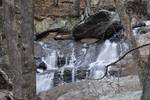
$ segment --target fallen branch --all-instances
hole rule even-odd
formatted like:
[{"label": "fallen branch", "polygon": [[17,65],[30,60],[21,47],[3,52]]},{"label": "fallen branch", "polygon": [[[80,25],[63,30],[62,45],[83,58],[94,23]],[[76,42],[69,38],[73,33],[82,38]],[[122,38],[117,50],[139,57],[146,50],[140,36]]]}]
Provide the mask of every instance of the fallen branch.
[{"label": "fallen branch", "polygon": [[134,48],[128,51],[117,60],[111,63],[106,66],[105,67],[105,71],[104,75],[100,78],[99,79],[95,79],[89,78],[91,80],[100,80],[107,76],[108,70],[109,67],[119,62],[120,61],[130,53],[138,49],[148,46],[150,46],[150,43],[146,44],[145,44]]}]

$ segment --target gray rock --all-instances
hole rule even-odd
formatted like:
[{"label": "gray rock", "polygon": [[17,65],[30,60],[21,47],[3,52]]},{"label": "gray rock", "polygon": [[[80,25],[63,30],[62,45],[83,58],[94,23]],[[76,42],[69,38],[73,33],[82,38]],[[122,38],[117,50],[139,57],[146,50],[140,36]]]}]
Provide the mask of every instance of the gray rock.
[{"label": "gray rock", "polygon": [[100,10],[99,12],[89,17],[82,22],[75,26],[73,30],[73,35],[75,39],[75,40],[79,40],[85,38],[92,38],[105,39],[110,37],[115,33],[116,33],[122,29],[123,29],[123,27],[120,22],[120,20],[117,14],[106,10]]}]

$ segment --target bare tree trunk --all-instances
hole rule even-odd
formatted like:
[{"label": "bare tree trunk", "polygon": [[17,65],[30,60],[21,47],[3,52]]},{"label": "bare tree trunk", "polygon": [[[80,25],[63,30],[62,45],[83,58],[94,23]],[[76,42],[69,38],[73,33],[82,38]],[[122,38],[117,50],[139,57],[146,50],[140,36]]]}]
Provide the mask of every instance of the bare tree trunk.
[{"label": "bare tree trunk", "polygon": [[[137,43],[135,37],[133,35],[131,22],[132,18],[132,13],[128,12],[127,11],[126,7],[124,5],[126,4],[120,4],[122,3],[117,0],[115,0],[116,2],[116,7],[118,10],[117,10],[121,19],[121,21],[122,21],[125,28],[125,36],[126,34],[128,41],[129,39],[130,44],[130,48],[137,47]],[[143,89],[143,91],[148,92],[149,90],[150,89],[146,90],[147,87],[148,89],[148,85],[146,88],[145,83],[146,85],[145,80],[146,76],[145,71],[146,71],[145,66],[145,64],[141,57],[139,50],[135,50],[132,54],[133,60],[135,63],[136,67],[138,71],[139,78],[141,83],[141,85]],[[150,95],[148,98],[147,97],[145,95],[144,93],[141,99],[142,100],[150,100],[150,97],[149,99]],[[121,8],[118,6],[120,6],[124,9],[120,10],[117,8]],[[150,72],[148,72],[147,74],[149,77]],[[149,95],[150,92],[148,93],[145,94],[148,95]],[[145,97],[148,99],[145,99],[143,98]],[[150,80],[146,80],[149,82]]]},{"label": "bare tree trunk", "polygon": [[80,15],[80,0],[74,0],[74,6],[73,15],[77,17],[81,16]]},{"label": "bare tree trunk", "polygon": [[150,2],[149,0],[147,0],[148,4],[147,6],[148,14],[149,16],[148,16],[150,20]]},{"label": "bare tree trunk", "polygon": [[143,79],[144,77],[143,87],[143,91],[142,95],[141,100],[150,100],[150,48],[149,51],[149,56],[147,64],[145,66],[145,73]]},{"label": "bare tree trunk", "polygon": [[83,16],[88,17],[91,15],[91,0],[85,0],[86,4],[85,11],[84,10],[85,14],[85,15]]},{"label": "bare tree trunk", "polygon": [[[149,57],[147,62],[145,66],[145,73],[143,77],[144,78],[143,85],[143,91],[142,95],[141,100],[150,100],[150,48],[149,51]],[[148,12],[148,15],[150,15],[150,1],[148,0],[147,0],[148,4],[147,8]]]},{"label": "bare tree trunk", "polygon": [[18,47],[19,43],[18,42],[18,35],[15,30],[15,7],[14,0],[3,0],[4,18],[3,16],[4,20],[3,27],[3,31],[6,37],[7,41],[6,40],[7,44],[7,51],[9,59],[9,70],[11,70],[13,74],[14,77],[12,81],[13,81],[13,92],[15,96],[16,97],[20,99],[22,99],[22,80],[21,73],[22,75],[21,56],[20,51]]},{"label": "bare tree trunk", "polygon": [[33,26],[34,28],[33,17],[33,0],[21,0],[21,14],[22,18],[21,31],[20,37],[22,49],[21,50],[21,57],[22,69],[23,83],[22,85],[24,100],[36,100],[36,78],[35,74],[36,75],[35,71],[34,58],[33,37],[34,33]]},{"label": "bare tree trunk", "polygon": [[[123,2],[119,0],[115,0],[116,4],[116,8],[122,22],[125,28],[125,35],[129,41],[130,43],[130,48],[137,47],[137,45],[135,37],[133,35],[131,21],[132,17],[130,13],[131,12],[127,12],[124,2]],[[132,54],[133,58],[138,69],[139,75],[140,80],[141,78],[141,83],[143,79],[142,78],[142,74],[144,70],[144,64],[142,59],[141,58],[141,54],[140,56],[139,50],[135,50]],[[121,10],[120,8],[121,6]]]},{"label": "bare tree trunk", "polygon": [[[19,1],[11,0],[4,0],[3,5],[4,9],[4,13],[3,34],[3,38],[5,38],[6,36],[7,42],[6,40],[7,46],[7,50],[9,61],[9,65],[8,63],[9,69],[13,74],[12,83],[13,81],[13,93],[16,99],[17,98],[19,100],[36,100],[36,79],[35,74],[34,55],[33,50],[34,52],[33,45],[33,10],[32,12],[33,7],[32,0],[23,0]],[[16,16],[15,11],[16,11],[15,6],[16,3],[18,3],[18,6],[21,6],[21,26],[18,24]]]}]

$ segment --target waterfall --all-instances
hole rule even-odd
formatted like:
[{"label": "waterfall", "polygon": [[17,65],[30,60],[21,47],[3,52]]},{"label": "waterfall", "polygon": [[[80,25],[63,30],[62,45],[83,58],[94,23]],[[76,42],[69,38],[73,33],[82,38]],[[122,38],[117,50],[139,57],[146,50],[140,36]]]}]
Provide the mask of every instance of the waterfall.
[{"label": "waterfall", "polygon": [[44,57],[42,57],[42,61],[47,65],[47,70],[49,70],[56,67],[56,59],[57,61],[56,51],[52,51],[52,53],[47,55],[44,59]]},{"label": "waterfall", "polygon": [[[36,79],[37,83],[36,84],[36,88],[37,94],[43,91],[45,91],[53,87],[53,81],[54,75],[54,71],[51,70],[56,70],[56,62],[57,60],[56,51],[52,51],[50,54],[49,51],[46,57],[42,57],[42,61],[46,64],[47,68],[47,71],[45,73],[47,74],[37,73],[36,75]],[[53,71],[49,73],[48,71]]]},{"label": "waterfall", "polygon": [[[37,94],[43,91],[49,90],[55,86],[62,84],[66,82],[75,82],[79,80],[84,79],[88,77],[95,79],[101,78],[104,74],[105,68],[105,66],[113,62],[126,52],[129,48],[125,40],[122,39],[116,34],[108,40],[105,40],[103,43],[99,42],[91,44],[76,42],[72,40],[52,40],[46,43],[40,42],[39,43],[42,49],[41,59],[40,61],[45,63],[47,69],[40,72],[36,74],[36,78],[37,84],[36,83],[37,90]],[[134,35],[137,36],[137,34],[138,28],[134,28],[136,29],[133,29]],[[150,21],[144,21],[145,25],[150,25]],[[113,68],[115,66],[109,66]],[[38,65],[38,64],[39,63],[35,64]]]},{"label": "waterfall", "polygon": [[102,77],[104,74],[106,64],[107,65],[118,59],[119,54],[118,53],[118,47],[117,49],[118,44],[114,42],[110,42],[110,40],[106,40],[102,46],[101,45],[102,50],[101,48],[102,51],[100,51],[97,58],[95,62],[92,63],[88,66],[90,66],[89,68],[91,71],[91,77],[95,79]]},{"label": "waterfall", "polygon": [[118,42],[107,40],[102,43],[89,44],[83,43],[74,43],[74,41],[68,40],[63,40],[63,42],[57,41],[51,41],[51,43],[47,43],[44,45],[42,45],[43,49],[44,55],[42,58],[42,62],[46,63],[47,69],[44,74],[41,73],[37,74],[37,93],[39,93],[43,91],[45,91],[53,87],[66,82],[74,82],[78,79],[75,78],[81,79],[85,79],[86,77],[90,77],[94,79],[96,79],[101,77],[105,74],[104,73],[105,66],[109,64],[118,59],[118,58],[123,51],[126,51],[127,46],[125,42],[118,41]]},{"label": "waterfall", "polygon": [[75,56],[74,52],[75,54],[74,47],[72,51],[71,59],[69,63],[69,66],[73,67],[72,68],[72,82],[75,82],[75,65],[74,64],[76,60]]}]

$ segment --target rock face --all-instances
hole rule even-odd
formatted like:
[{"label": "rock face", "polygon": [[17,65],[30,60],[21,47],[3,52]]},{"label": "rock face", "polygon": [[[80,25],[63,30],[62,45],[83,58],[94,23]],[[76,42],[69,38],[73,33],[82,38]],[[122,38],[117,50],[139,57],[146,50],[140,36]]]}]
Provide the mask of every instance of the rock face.
[{"label": "rock face", "polygon": [[110,12],[106,10],[100,10],[99,12],[93,15],[88,18],[83,22],[82,21],[79,25],[75,26],[74,30],[73,31],[73,35],[76,40],[79,40],[83,38],[94,38],[103,39],[111,37],[113,34],[121,30],[122,28],[123,30],[123,27],[120,22],[120,20],[116,13]]},{"label": "rock face", "polygon": [[36,33],[40,33],[47,30],[59,28],[64,28],[64,27],[71,30],[72,28],[76,23],[77,21],[78,23],[78,19],[72,18],[54,18],[48,17],[42,20],[35,20],[34,25],[35,23],[35,27]]}]

